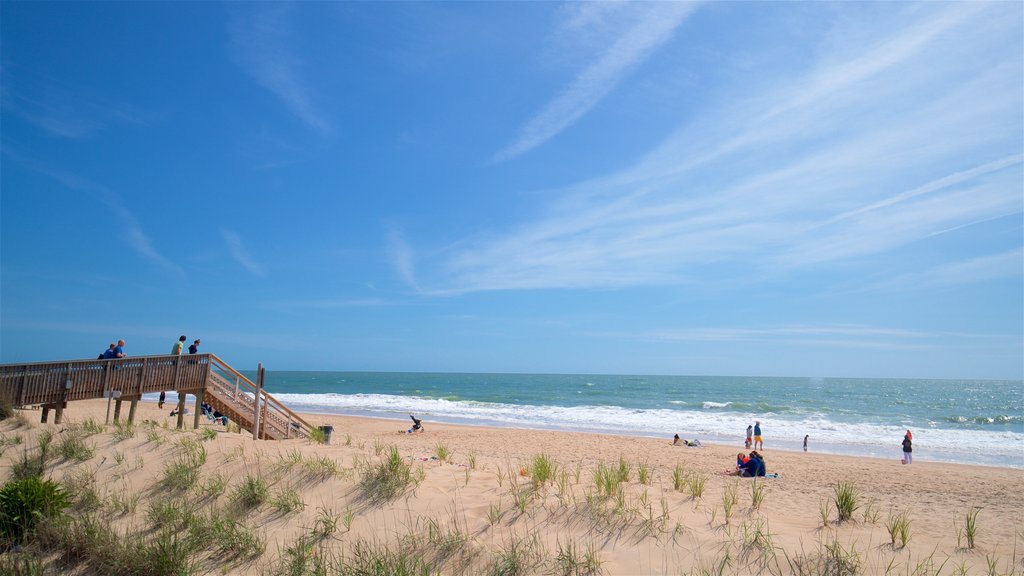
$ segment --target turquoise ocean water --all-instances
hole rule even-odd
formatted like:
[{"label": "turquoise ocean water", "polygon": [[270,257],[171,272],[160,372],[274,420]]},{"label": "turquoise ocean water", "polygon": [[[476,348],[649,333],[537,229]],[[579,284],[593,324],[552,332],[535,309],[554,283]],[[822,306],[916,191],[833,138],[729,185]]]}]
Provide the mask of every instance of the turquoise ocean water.
[{"label": "turquoise ocean water", "polygon": [[594,432],[669,438],[676,432],[685,438],[741,446],[746,426],[760,419],[767,449],[800,450],[804,434],[809,435],[811,451],[897,458],[905,429],[914,431],[915,459],[1019,467],[1024,467],[1024,381],[654,376],[431,373],[267,372],[267,390],[297,411],[368,416],[400,420],[399,429],[408,423],[408,412],[435,422]]}]

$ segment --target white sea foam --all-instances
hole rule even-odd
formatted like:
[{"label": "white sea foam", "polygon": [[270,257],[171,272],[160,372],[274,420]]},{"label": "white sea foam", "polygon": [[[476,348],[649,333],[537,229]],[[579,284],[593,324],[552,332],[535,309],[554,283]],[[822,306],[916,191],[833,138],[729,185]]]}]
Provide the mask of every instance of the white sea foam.
[{"label": "white sea foam", "polygon": [[[834,422],[821,414],[810,414],[790,419],[727,410],[728,404],[714,403],[714,412],[671,409],[630,409],[612,406],[578,406],[574,407],[521,405],[375,394],[276,394],[278,399],[298,411],[340,413],[403,419],[411,412],[431,421],[610,433],[669,438],[673,433],[714,442],[742,444],[746,426],[756,419],[761,420],[767,448],[799,450],[805,434],[810,436],[811,451],[898,458],[905,428],[903,424],[847,423]],[[915,455],[918,459],[1023,467],[1019,453],[1024,433],[932,428],[914,430]]]}]

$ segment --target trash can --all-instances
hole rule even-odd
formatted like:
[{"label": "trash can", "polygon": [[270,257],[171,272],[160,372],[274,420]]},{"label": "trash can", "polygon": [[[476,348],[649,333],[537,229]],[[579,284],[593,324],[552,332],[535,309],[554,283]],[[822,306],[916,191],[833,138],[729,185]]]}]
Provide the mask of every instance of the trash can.
[{"label": "trash can", "polygon": [[333,430],[333,426],[329,425],[325,425],[323,426],[319,426],[319,429],[324,432],[325,438],[325,444],[329,445],[331,441],[331,437]]}]

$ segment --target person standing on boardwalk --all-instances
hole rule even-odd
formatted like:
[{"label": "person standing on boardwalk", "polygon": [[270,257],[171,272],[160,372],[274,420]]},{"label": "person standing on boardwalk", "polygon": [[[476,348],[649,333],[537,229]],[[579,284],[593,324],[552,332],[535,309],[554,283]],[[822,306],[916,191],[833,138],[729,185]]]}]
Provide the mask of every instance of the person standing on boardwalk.
[{"label": "person standing on boardwalk", "polygon": [[121,340],[119,340],[115,349],[114,350],[114,358],[123,358],[127,356],[127,355],[124,351],[125,342],[122,338]]},{"label": "person standing on boardwalk", "polygon": [[[186,335],[181,335],[179,338],[172,346],[171,355],[181,355],[184,347],[184,343],[187,339]],[[158,402],[158,408],[162,409],[164,405],[166,397],[166,391],[161,391]]]},{"label": "person standing on boardwalk", "polygon": [[754,444],[755,450],[763,450],[763,442],[761,429],[760,425],[760,421],[755,421],[754,430]]},{"label": "person standing on boardwalk", "polygon": [[750,449],[751,447],[752,441],[753,427],[749,424],[746,430],[745,449]]},{"label": "person standing on boardwalk", "polygon": [[192,354],[196,354],[198,351],[198,347],[200,343],[200,339],[195,339],[192,345],[189,346],[188,351],[190,355]]},{"label": "person standing on boardwalk", "polygon": [[116,352],[115,352],[117,345],[111,342],[108,349],[104,351],[104,352],[101,356],[102,359],[111,359],[116,358]]},{"label": "person standing on boardwalk", "polygon": [[902,464],[912,464],[912,434],[908,429],[902,441],[903,455]]}]

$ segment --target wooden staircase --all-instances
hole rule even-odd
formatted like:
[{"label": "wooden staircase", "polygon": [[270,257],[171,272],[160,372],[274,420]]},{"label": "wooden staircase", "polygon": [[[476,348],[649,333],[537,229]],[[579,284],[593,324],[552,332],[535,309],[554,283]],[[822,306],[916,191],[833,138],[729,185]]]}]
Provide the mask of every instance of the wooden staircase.
[{"label": "wooden staircase", "polygon": [[179,394],[178,427],[183,427],[183,410],[187,393],[195,396],[194,426],[198,427],[201,416],[200,405],[205,401],[255,437],[263,439],[284,439],[299,436],[309,437],[314,427],[214,354],[146,356],[104,360],[79,360],[56,362],[0,365],[0,393],[16,407],[39,405],[43,407],[42,419],[45,423],[49,409],[57,410],[56,422],[60,422],[62,412],[69,402],[86,399],[109,398],[116,399],[115,420],[119,417],[122,401],[131,401],[128,421],[134,421],[136,404],[143,394],[173,390]]}]

